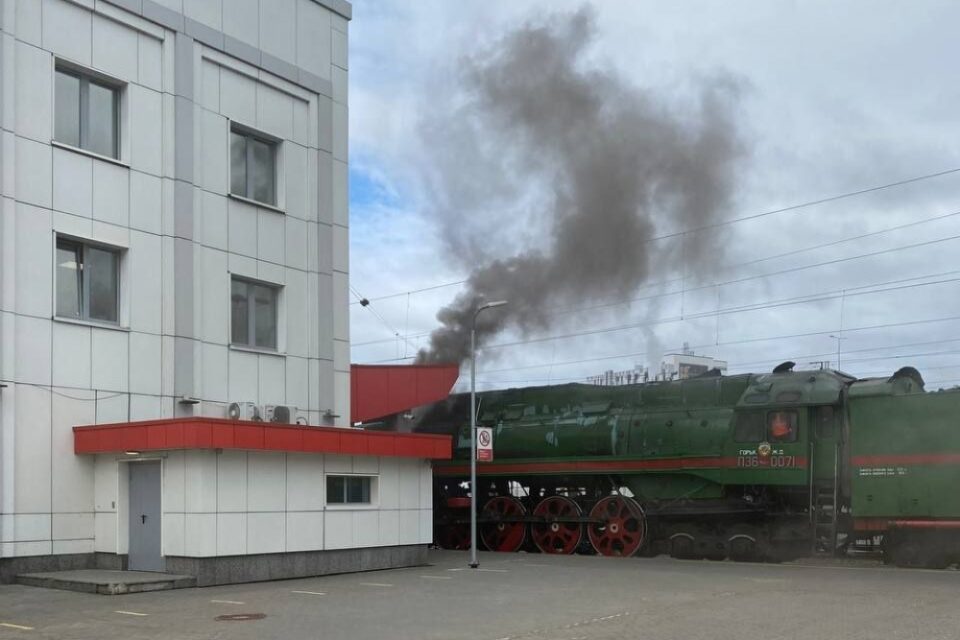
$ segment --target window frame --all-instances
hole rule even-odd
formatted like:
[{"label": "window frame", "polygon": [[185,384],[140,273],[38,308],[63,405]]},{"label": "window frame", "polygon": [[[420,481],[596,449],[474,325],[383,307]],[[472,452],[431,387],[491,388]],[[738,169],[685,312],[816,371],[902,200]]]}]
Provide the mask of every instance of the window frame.
[{"label": "window frame", "polygon": [[[231,273],[230,282],[230,325],[229,329],[230,347],[235,348],[277,354],[281,353],[281,338],[282,316],[281,311],[283,286],[275,283],[255,279]],[[274,323],[274,346],[265,346],[256,344],[256,328],[255,297],[251,295],[251,289],[256,286],[267,288],[273,291]],[[247,342],[238,342],[234,341],[233,292],[235,282],[246,284],[247,321],[246,336]]]},{"label": "window frame", "polygon": [[[799,411],[792,409],[775,409],[767,412],[766,419],[766,437],[768,442],[775,443],[794,443],[799,441],[800,423],[800,418]],[[783,414],[789,418],[790,428],[790,438],[780,438],[774,437],[771,431],[773,427],[773,419],[776,414]]]},{"label": "window frame", "polygon": [[[228,150],[228,165],[229,169],[228,192],[230,196],[282,212],[281,199],[281,152],[283,140],[234,121],[229,123]],[[266,145],[270,150],[270,158],[272,166],[272,201],[260,200],[254,196],[251,177],[252,167],[255,166],[253,145],[249,144],[250,139]],[[244,163],[244,193],[234,193],[233,135],[242,136],[245,140]]]},{"label": "window frame", "polygon": [[[123,266],[123,259],[125,248],[114,246],[65,235],[55,234],[54,245],[54,260],[53,315],[55,319],[88,324],[95,324],[115,328],[121,327],[122,314]],[[114,310],[115,320],[90,317],[90,270],[83,267],[87,262],[85,253],[89,248],[112,254],[112,263],[115,277]],[[59,273],[59,253],[63,244],[79,254],[78,273],[75,277],[77,283],[78,315],[62,315],[59,305],[59,294],[62,277]]]},{"label": "window frame", "polygon": [[[125,83],[98,73],[58,59],[54,64],[53,101],[53,129],[52,142],[58,145],[117,162],[121,162],[122,140],[121,113]],[[112,149],[108,155],[92,148],[89,143],[90,129],[90,104],[89,100],[91,83],[99,87],[109,90],[112,94],[113,119],[111,124],[112,136]],[[58,110],[57,73],[78,79],[79,84],[78,91],[78,129],[77,133],[78,145],[59,139],[56,123]]]},{"label": "window frame", "polygon": [[[378,508],[379,499],[378,490],[379,475],[374,474],[333,473],[325,475],[324,501],[327,508],[336,509],[353,509]],[[368,480],[367,490],[368,502],[353,502],[349,501],[350,494],[349,483],[351,479]],[[330,500],[331,479],[345,479],[343,486],[343,502],[335,502]]]}]

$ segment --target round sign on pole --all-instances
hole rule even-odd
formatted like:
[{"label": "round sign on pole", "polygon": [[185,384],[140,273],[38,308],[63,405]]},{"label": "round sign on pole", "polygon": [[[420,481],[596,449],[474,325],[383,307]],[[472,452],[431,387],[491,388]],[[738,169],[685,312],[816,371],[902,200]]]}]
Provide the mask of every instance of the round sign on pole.
[{"label": "round sign on pole", "polygon": [[479,427],[477,430],[477,460],[483,462],[489,462],[493,460],[493,430],[489,427]]}]

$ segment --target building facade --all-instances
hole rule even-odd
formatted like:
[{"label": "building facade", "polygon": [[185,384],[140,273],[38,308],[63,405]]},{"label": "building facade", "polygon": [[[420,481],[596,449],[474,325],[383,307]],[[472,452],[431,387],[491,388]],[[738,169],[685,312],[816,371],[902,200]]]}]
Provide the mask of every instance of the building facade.
[{"label": "building facade", "polygon": [[[347,105],[347,37],[351,7],[342,0],[0,0],[2,43],[0,50],[0,270],[0,568],[35,569],[66,562],[153,569],[197,566],[197,560],[378,548],[394,551],[406,545],[418,549],[431,540],[429,471],[424,449],[408,448],[405,455],[363,455],[364,446],[315,448],[243,445],[238,435],[226,446],[191,435],[211,426],[199,418],[221,419],[220,430],[243,427],[242,419],[278,420],[305,428],[350,424],[350,392],[348,305]],[[168,425],[179,425],[189,436],[160,447],[82,449],[75,440],[74,426],[150,422],[150,443]],[[229,581],[267,577],[241,571]]]}]

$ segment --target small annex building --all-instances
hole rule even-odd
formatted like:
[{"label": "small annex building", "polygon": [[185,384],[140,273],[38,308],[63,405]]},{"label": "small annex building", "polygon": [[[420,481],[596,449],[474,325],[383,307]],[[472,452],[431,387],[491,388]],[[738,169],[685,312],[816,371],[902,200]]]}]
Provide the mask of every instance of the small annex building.
[{"label": "small annex building", "polygon": [[437,437],[367,432],[350,428],[352,415],[417,402],[423,381],[430,401],[445,397],[457,375],[456,367],[374,373],[374,386],[357,385],[349,364],[348,29],[352,8],[345,0],[0,0],[0,125],[0,480],[0,582],[21,573],[73,568],[160,569],[195,575],[201,585],[417,564],[432,538],[430,460],[450,456],[450,442]]}]

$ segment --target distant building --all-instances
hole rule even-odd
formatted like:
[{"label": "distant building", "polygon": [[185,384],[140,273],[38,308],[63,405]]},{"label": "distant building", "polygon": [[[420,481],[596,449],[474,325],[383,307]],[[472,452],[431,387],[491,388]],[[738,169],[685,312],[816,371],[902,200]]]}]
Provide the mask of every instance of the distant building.
[{"label": "distant building", "polygon": [[633,369],[617,371],[609,370],[597,375],[587,378],[587,383],[601,386],[614,386],[641,383],[651,381],[664,381],[691,378],[715,369],[724,375],[727,370],[727,362],[707,356],[696,356],[685,342],[682,352],[678,354],[668,354],[663,357],[658,371],[652,371],[643,365],[636,365]]}]

